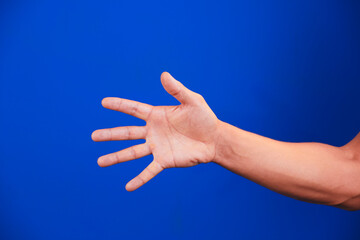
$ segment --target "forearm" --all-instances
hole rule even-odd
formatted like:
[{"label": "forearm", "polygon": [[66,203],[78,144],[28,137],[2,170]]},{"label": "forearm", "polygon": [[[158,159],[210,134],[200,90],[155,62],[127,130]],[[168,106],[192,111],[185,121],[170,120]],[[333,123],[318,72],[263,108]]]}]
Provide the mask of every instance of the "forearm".
[{"label": "forearm", "polygon": [[360,166],[359,161],[355,160],[351,154],[341,148],[319,143],[292,143],[277,141],[248,132],[244,131],[226,123],[219,121],[219,138],[217,142],[217,147],[216,156],[214,162],[248,179],[277,192],[297,199],[315,203],[330,205],[340,205],[359,195],[360,184],[359,180]]}]

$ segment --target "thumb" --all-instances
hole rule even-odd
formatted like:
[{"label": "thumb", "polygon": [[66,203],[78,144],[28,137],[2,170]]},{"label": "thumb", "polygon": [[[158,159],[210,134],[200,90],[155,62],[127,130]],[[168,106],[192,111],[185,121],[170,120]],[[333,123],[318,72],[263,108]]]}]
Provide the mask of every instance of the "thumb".
[{"label": "thumb", "polygon": [[161,81],[164,88],[168,93],[177,99],[180,103],[185,104],[190,104],[196,100],[193,97],[195,93],[188,89],[180,82],[175,79],[167,72],[163,72],[161,75]]}]

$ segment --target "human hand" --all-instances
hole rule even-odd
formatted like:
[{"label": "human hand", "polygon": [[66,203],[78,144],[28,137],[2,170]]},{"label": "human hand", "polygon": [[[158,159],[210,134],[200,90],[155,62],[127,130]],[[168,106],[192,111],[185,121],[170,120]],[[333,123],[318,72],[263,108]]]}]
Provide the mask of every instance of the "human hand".
[{"label": "human hand", "polygon": [[133,146],[123,150],[103,156],[98,159],[99,166],[104,167],[139,158],[152,154],[154,158],[152,162],[136,177],[126,184],[126,190],[133,191],[140,187],[161,172],[163,169],[177,167],[188,167],[203,163],[208,163],[215,159],[219,121],[202,96],[188,89],[168,73],[164,72],[161,76],[161,82],[166,91],[177,99],[181,104],[177,106],[153,106],[146,104],[125,99],[109,97],[103,99],[102,105],[106,108],[128,114],[146,121],[146,126],[128,126],[97,130],[92,133],[92,140],[97,141],[130,140],[139,139],[146,139],[145,143]]}]

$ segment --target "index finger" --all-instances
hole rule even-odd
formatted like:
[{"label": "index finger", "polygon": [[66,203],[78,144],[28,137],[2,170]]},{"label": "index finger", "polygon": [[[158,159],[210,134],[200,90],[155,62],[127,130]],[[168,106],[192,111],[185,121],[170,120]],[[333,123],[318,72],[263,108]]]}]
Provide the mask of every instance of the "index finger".
[{"label": "index finger", "polygon": [[147,119],[150,114],[153,107],[151,105],[130,100],[126,99],[119,98],[113,97],[107,97],[102,100],[102,104],[105,108],[125,113],[141,119],[143,120],[147,120]]}]

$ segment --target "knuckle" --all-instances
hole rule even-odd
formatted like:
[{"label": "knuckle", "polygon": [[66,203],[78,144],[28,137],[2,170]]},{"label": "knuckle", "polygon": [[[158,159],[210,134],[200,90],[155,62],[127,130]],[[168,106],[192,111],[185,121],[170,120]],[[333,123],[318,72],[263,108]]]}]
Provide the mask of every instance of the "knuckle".
[{"label": "knuckle", "polygon": [[172,94],[172,95],[177,96],[181,95],[181,90],[179,89],[175,90],[174,90]]},{"label": "knuckle", "polygon": [[199,100],[204,101],[206,100],[204,98],[201,94],[197,93],[196,93],[196,96]]},{"label": "knuckle", "polygon": [[110,137],[109,135],[110,140],[114,140],[113,135],[113,129],[109,129],[109,133]]},{"label": "knuckle", "polygon": [[138,106],[139,105],[135,104],[131,107],[131,115],[133,115],[137,113],[138,111]]},{"label": "knuckle", "polygon": [[119,152],[115,153],[114,152],[115,163],[120,163],[121,161],[121,157]]},{"label": "knuckle", "polygon": [[131,139],[132,134],[130,128],[131,127],[126,127],[126,137],[127,139]]},{"label": "knuckle", "polygon": [[150,176],[154,176],[155,174],[155,173],[150,167],[146,167],[148,168],[145,168],[145,172],[146,170]]},{"label": "knuckle", "polygon": [[120,110],[123,104],[123,101],[121,100],[120,99],[117,103],[116,109],[117,108],[119,110]]},{"label": "knuckle", "polygon": [[195,100],[198,104],[202,104],[206,103],[206,101],[203,96],[197,93],[193,93],[195,94],[193,95]]},{"label": "knuckle", "polygon": [[137,153],[135,147],[130,147],[130,156],[135,159],[137,158]]},{"label": "knuckle", "polygon": [[143,176],[141,175],[143,174],[139,174],[137,177],[140,181],[142,186],[143,185],[146,183],[146,182]]}]

